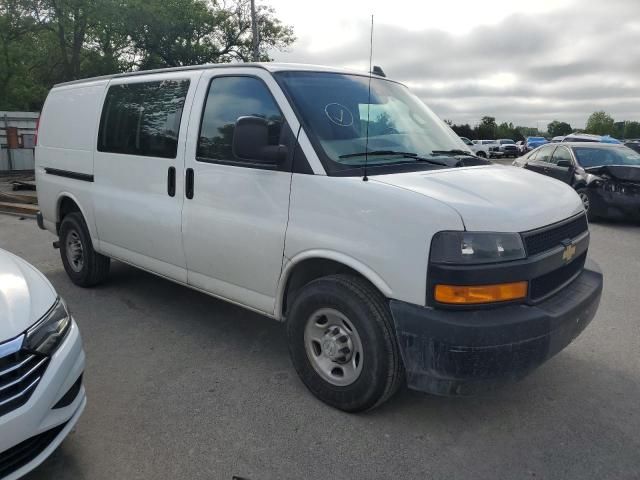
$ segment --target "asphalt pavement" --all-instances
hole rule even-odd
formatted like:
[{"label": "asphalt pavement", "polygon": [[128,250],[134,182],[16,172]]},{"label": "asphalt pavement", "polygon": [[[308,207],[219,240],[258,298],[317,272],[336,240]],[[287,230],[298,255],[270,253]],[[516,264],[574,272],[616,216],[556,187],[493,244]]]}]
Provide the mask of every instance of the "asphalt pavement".
[{"label": "asphalt pavement", "polygon": [[42,271],[67,301],[81,329],[87,354],[86,385],[89,403],[76,429],[47,461],[26,480],[55,479],[230,479],[233,475],[251,480],[300,479],[623,479],[640,478],[640,226],[616,223],[593,224],[590,256],[600,264],[605,274],[605,291],[595,320],[575,342],[524,380],[488,395],[471,398],[441,398],[404,390],[376,411],[355,415],[338,412],[315,399],[299,381],[288,358],[284,325],[115,261],[109,281],[96,289],[79,289],[66,277],[51,234],[38,230],[33,220],[0,215],[0,247],[22,256]]}]

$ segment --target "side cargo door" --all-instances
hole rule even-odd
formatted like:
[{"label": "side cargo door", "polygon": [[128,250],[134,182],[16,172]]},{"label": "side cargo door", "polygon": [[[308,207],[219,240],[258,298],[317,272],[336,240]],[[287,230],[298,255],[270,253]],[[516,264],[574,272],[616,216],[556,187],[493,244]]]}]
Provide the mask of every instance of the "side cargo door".
[{"label": "side cargo door", "polygon": [[176,280],[187,283],[186,262],[182,245],[181,226],[181,213],[184,199],[183,192],[184,154],[190,108],[201,72],[184,71],[170,73],[133,76],[113,79],[109,85],[104,99],[94,159],[95,185],[95,217],[101,252]]},{"label": "side cargo door", "polygon": [[[275,295],[282,267],[285,236],[288,218],[293,148],[299,124],[272,76],[264,69],[230,68],[206,70],[200,81],[190,124],[185,163],[185,199],[182,220],[182,229],[189,284],[218,296],[268,314],[273,314]],[[268,143],[275,148],[285,145],[288,155],[279,161],[251,158],[239,158],[231,148],[238,118],[249,116],[268,126]]]}]

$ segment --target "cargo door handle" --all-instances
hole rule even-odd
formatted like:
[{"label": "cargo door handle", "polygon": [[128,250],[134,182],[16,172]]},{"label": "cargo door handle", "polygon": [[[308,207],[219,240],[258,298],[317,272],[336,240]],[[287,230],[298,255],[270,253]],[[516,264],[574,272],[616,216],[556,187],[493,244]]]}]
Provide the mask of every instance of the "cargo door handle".
[{"label": "cargo door handle", "polygon": [[192,168],[188,168],[186,171],[185,186],[185,192],[187,199],[192,199],[194,195],[194,172]]},{"label": "cargo door handle", "polygon": [[175,196],[176,188],[176,171],[175,167],[171,166],[173,167],[169,167],[168,171],[167,184],[167,192],[170,197],[174,197]]}]

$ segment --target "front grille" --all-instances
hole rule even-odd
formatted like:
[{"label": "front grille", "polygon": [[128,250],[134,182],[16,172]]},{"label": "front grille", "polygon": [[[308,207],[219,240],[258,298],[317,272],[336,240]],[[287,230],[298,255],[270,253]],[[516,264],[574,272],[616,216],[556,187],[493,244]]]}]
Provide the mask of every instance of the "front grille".
[{"label": "front grille", "polygon": [[560,268],[533,279],[530,283],[530,298],[535,301],[540,299],[556,291],[580,273],[583,269],[585,264],[587,253],[585,252],[570,263],[565,265]]},{"label": "front grille", "polygon": [[45,370],[49,360],[48,357],[19,350],[0,359],[0,416],[4,415],[17,408],[25,404],[29,399],[36,388]]},{"label": "front grille", "polygon": [[44,451],[64,428],[66,423],[30,438],[11,448],[1,453],[0,454],[0,479],[8,475],[26,465],[33,460]]},{"label": "front grille", "polygon": [[580,216],[568,222],[558,225],[523,233],[523,238],[528,256],[532,256],[546,251],[561,245],[562,240],[573,239],[579,236],[588,230],[588,225],[585,214]]}]

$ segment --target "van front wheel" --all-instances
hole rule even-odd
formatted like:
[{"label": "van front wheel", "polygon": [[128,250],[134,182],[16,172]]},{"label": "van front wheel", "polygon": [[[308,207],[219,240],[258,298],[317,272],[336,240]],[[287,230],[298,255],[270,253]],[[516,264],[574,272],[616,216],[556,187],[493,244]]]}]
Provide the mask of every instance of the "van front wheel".
[{"label": "van front wheel", "polygon": [[321,278],[306,285],[295,298],[288,315],[287,332],[290,354],[295,368],[307,388],[322,401],[336,408],[349,412],[357,412],[373,408],[383,403],[396,392],[404,377],[401,359],[396,341],[390,312],[385,298],[368,283],[355,276],[341,274]]},{"label": "van front wheel", "polygon": [[105,280],[108,275],[110,264],[110,258],[102,255],[94,251],[91,238],[82,215],[77,212],[71,212],[64,217],[59,230],[59,243],[61,258],[66,272],[74,284],[83,287],[95,286]]}]

